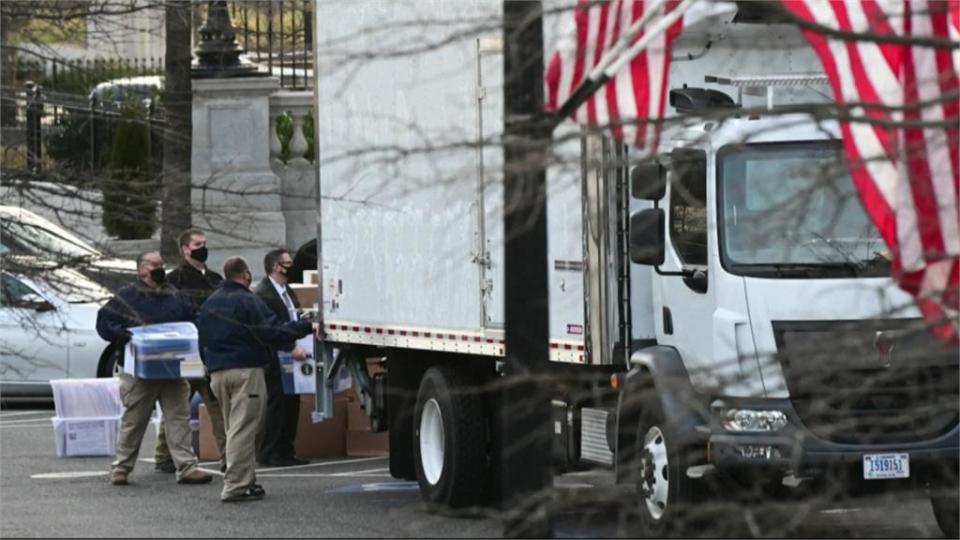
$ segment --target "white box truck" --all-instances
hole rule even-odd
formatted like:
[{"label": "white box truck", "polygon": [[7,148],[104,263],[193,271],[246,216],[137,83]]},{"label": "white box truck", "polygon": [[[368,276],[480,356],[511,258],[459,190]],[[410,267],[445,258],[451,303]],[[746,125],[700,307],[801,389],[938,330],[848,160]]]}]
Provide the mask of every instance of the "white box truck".
[{"label": "white box truck", "polygon": [[[657,161],[641,160],[634,151],[567,122],[554,132],[555,146],[548,172],[550,355],[561,383],[551,385],[557,441],[553,457],[562,468],[591,464],[614,466],[619,480],[636,488],[636,504],[652,532],[666,532],[701,482],[722,489],[815,485],[822,478],[848,480],[844,492],[915,487],[929,488],[938,520],[948,534],[957,535],[958,351],[938,345],[924,328],[911,299],[892,282],[886,248],[859,204],[844,162],[836,121],[816,116],[831,99],[817,59],[796,27],[755,19],[742,3],[707,13],[694,8],[675,47],[668,81],[670,100]],[[353,370],[374,429],[389,430],[391,474],[417,480],[427,502],[450,505],[477,504],[493,474],[488,426],[495,405],[483,390],[498,377],[503,357],[502,66],[499,2],[414,2],[319,2],[317,9],[320,179],[322,187],[322,290],[327,338]],[[383,357],[385,372],[370,378],[359,358]]]}]

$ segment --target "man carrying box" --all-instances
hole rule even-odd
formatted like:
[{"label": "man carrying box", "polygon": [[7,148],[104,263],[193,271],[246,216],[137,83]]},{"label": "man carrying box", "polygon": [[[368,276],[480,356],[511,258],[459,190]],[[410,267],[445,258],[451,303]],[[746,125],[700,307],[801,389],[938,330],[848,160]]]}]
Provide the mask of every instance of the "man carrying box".
[{"label": "man carrying box", "polygon": [[[116,461],[112,465],[111,481],[115,485],[126,485],[136,462],[143,436],[156,401],[160,402],[171,455],[176,468],[177,482],[183,484],[199,484],[211,482],[212,477],[198,469],[198,462],[192,448],[189,420],[189,387],[185,379],[140,379],[123,372],[119,377],[121,399],[125,407],[118,436]],[[119,290],[115,296],[98,311],[97,330],[100,336],[107,341],[125,344],[131,337],[129,327],[172,322],[193,322],[196,312],[187,299],[166,282],[162,259],[158,251],[146,251],[137,258],[138,281]]]},{"label": "man carrying box", "polygon": [[225,282],[202,306],[198,319],[199,334],[202,357],[210,374],[213,392],[221,404],[227,433],[226,450],[227,466],[221,498],[223,502],[248,501],[262,499],[266,492],[255,482],[256,452],[256,436],[266,408],[267,389],[264,374],[274,347],[280,347],[318,330],[319,324],[298,320],[281,323],[262,300],[250,291],[252,274],[245,260],[239,256],[227,260],[224,265]]}]

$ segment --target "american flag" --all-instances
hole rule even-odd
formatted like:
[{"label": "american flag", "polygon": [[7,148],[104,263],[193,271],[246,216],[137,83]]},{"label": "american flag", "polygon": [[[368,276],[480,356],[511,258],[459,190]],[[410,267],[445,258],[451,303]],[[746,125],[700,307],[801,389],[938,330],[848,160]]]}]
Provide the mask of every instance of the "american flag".
[{"label": "american flag", "polygon": [[[893,276],[902,288],[914,296],[920,309],[941,340],[958,343],[957,314],[960,301],[960,219],[958,215],[958,146],[960,49],[960,8],[957,1],[895,0],[783,0],[782,5],[797,18],[810,23],[803,32],[819,56],[832,87],[835,99],[848,115],[841,128],[843,144],[862,203],[893,253]],[[550,59],[545,76],[548,110],[568,112],[570,98],[585,89],[592,92],[584,103],[570,112],[573,118],[584,125],[607,128],[614,138],[652,152],[658,147],[658,120],[663,118],[671,44],[682,29],[682,11],[689,2],[632,0],[578,1],[573,26]],[[846,39],[854,34],[881,39]]]},{"label": "american flag", "polygon": [[[589,79],[597,80],[606,79],[605,83],[573,112],[573,119],[590,126],[608,127],[616,139],[641,148],[656,149],[660,129],[655,121],[663,116],[671,43],[681,30],[682,22],[679,12],[674,14],[674,20],[664,18],[676,9],[679,1],[647,2],[640,0],[616,0],[609,2],[579,0],[574,13],[575,24],[560,42],[546,69],[546,109],[556,113],[577,89]],[[601,61],[606,53],[610,59],[618,55],[609,53],[619,45],[624,49],[624,65],[602,66]],[[628,46],[634,46],[658,23],[666,29],[649,33],[650,42],[630,59]],[[639,31],[630,31],[639,24]]]},{"label": "american flag", "polygon": [[[820,27],[805,27],[804,33],[818,55],[829,79],[836,102],[847,109],[849,120],[842,123],[842,141],[862,203],[893,253],[893,275],[903,289],[915,296],[925,318],[934,325],[934,332],[947,343],[958,343],[956,322],[960,279],[960,221],[958,210],[960,102],[958,78],[960,55],[956,47],[960,30],[960,10],[957,2],[914,0],[878,2],[874,0],[808,0],[782,2],[797,17]],[[827,35],[821,28],[879,38],[855,40]]]}]

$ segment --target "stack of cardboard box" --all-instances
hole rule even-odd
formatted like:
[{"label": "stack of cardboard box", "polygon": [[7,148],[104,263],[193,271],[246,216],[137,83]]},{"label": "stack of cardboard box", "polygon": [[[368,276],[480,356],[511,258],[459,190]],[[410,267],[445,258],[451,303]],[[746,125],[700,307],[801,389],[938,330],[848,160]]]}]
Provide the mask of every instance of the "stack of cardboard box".
[{"label": "stack of cardboard box", "polygon": [[[322,458],[341,457],[346,455],[345,444],[345,434],[347,423],[347,397],[344,391],[334,396],[334,418],[318,423],[312,423],[311,416],[315,402],[315,395],[302,395],[295,448],[295,454],[302,458]],[[205,461],[214,461],[218,459],[216,444],[206,409],[202,404],[199,410],[199,448],[198,457]]]}]

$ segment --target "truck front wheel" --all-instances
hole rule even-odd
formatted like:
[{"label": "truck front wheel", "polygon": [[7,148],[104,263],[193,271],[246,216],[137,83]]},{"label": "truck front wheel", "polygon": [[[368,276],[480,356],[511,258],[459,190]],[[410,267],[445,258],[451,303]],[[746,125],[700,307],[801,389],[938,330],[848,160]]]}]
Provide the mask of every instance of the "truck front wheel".
[{"label": "truck front wheel", "polygon": [[691,534],[687,521],[691,517],[684,509],[692,501],[695,488],[693,481],[686,476],[686,470],[692,459],[693,449],[678,446],[675,436],[671,432],[658,400],[652,395],[643,402],[639,418],[632,458],[628,468],[626,480],[636,487],[638,498],[639,524],[646,538]]},{"label": "truck front wheel", "polygon": [[482,399],[478,391],[479,383],[467,373],[457,370],[451,364],[431,368],[425,373],[419,389],[414,418],[414,450],[418,481],[422,495],[429,504],[453,508],[480,504],[487,472],[487,432]]}]

